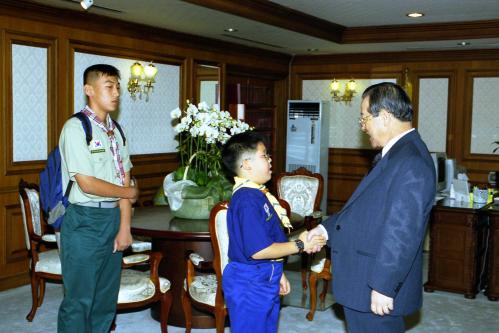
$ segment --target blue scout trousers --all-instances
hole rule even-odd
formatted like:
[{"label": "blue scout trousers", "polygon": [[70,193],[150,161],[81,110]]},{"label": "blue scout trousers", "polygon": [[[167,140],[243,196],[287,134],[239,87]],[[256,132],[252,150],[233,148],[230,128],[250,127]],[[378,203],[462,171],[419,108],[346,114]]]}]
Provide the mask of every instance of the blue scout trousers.
[{"label": "blue scout trousers", "polygon": [[277,332],[280,306],[279,289],[279,284],[283,271],[283,266],[282,262],[274,262],[251,265],[234,262],[230,262],[226,267],[223,273],[223,288],[225,301],[228,309],[232,333],[273,333]]},{"label": "blue scout trousers", "polygon": [[98,208],[68,205],[61,230],[61,259],[64,290],[64,298],[59,309],[58,320],[58,333],[108,333],[115,314],[120,282],[122,252],[117,252],[113,254],[114,240],[119,229],[120,219],[120,208]]}]

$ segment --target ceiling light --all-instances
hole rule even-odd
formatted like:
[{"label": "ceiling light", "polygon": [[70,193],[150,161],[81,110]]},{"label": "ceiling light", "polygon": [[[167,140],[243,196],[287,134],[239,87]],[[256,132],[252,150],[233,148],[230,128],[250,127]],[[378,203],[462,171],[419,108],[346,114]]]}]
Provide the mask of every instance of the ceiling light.
[{"label": "ceiling light", "polygon": [[229,32],[237,32],[238,30],[239,29],[231,28],[226,28],[228,29],[224,29],[224,31]]},{"label": "ceiling light", "polygon": [[419,18],[424,16],[424,13],[416,12],[412,12],[405,15],[408,17],[413,18]]},{"label": "ceiling light", "polygon": [[82,0],[80,3],[81,7],[86,10],[88,10],[93,4],[93,0]]},{"label": "ceiling light", "polygon": [[472,43],[469,42],[463,41],[456,44],[459,46],[468,46]]}]

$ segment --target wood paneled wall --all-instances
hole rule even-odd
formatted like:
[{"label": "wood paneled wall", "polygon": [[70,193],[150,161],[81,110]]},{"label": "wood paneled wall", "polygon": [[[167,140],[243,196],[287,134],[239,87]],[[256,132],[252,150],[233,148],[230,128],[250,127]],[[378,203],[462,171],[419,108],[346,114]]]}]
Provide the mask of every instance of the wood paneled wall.
[{"label": "wood paneled wall", "polygon": [[[196,96],[195,63],[206,63],[220,66],[221,108],[225,110],[225,82],[242,74],[271,81],[274,85],[273,102],[275,109],[275,132],[274,173],[282,171],[285,154],[286,99],[301,99],[301,84],[303,79],[332,79],[333,75],[338,79],[393,77],[401,79],[403,70],[409,67],[414,93],[413,99],[417,101],[417,79],[421,77],[449,77],[449,106],[447,132],[447,154],[466,167],[472,183],[485,184],[488,170],[499,170],[499,155],[470,154],[469,147],[471,128],[471,80],[482,73],[495,73],[499,67],[499,50],[385,53],[303,57],[298,56],[293,59],[290,78],[287,78],[290,57],[286,55],[130,23],[28,3],[19,4],[14,0],[4,0],[0,6],[0,72],[0,112],[2,132],[0,143],[2,150],[0,168],[0,290],[28,283],[26,253],[17,190],[20,177],[38,184],[38,175],[46,161],[12,162],[12,106],[11,47],[12,43],[46,47],[48,51],[48,152],[56,145],[59,133],[65,121],[73,112],[73,53],[77,51],[148,61],[176,64],[181,67],[181,91],[179,105]],[[340,209],[368,170],[374,152],[369,149],[329,149],[328,212],[334,212]],[[177,154],[155,154],[151,155],[132,156],[133,173],[138,179],[141,189],[141,202],[150,201],[166,174],[177,167]]]},{"label": "wood paneled wall", "polygon": [[[0,143],[2,148],[0,168],[0,290],[28,283],[28,263],[25,249],[21,213],[18,201],[17,186],[21,178],[34,183],[39,183],[39,173],[45,165],[45,161],[12,162],[12,84],[11,47],[12,43],[44,47],[48,49],[48,151],[52,150],[57,144],[60,131],[65,121],[73,112],[73,53],[79,51],[110,56],[180,65],[181,85],[179,105],[184,105],[186,99],[192,99],[195,95],[195,63],[217,64],[221,70],[220,84],[224,86],[226,66],[243,66],[258,73],[271,73],[278,78],[287,77],[289,56],[173,32],[124,22],[107,18],[51,8],[28,3],[6,0],[0,4],[0,105],[1,128]],[[150,201],[166,175],[177,167],[177,155],[164,154],[132,156],[133,174],[138,180],[141,190],[140,203]],[[123,80],[128,80],[128,73],[122,73]],[[281,94],[283,101],[288,97]],[[222,102],[225,93],[222,88]]]},{"label": "wood paneled wall", "polygon": [[[291,69],[291,77],[292,89],[289,98],[300,99],[302,95],[301,89],[303,80],[312,79],[335,79],[395,77],[400,82],[404,69],[408,68],[410,72],[410,79],[413,84],[413,104],[416,114],[415,124],[417,121],[419,78],[444,77],[449,79],[449,97],[447,121],[447,128],[441,129],[447,132],[447,155],[456,159],[458,164],[465,167],[470,178],[470,183],[485,186],[488,172],[499,169],[499,154],[470,154],[471,123],[472,115],[472,81],[474,77],[498,72],[499,64],[499,50],[477,50],[473,51],[418,52],[388,53],[295,57]],[[374,152],[370,150],[330,148],[329,157],[328,212],[338,211],[350,196],[368,170]],[[499,112],[497,109],[490,112]]]}]

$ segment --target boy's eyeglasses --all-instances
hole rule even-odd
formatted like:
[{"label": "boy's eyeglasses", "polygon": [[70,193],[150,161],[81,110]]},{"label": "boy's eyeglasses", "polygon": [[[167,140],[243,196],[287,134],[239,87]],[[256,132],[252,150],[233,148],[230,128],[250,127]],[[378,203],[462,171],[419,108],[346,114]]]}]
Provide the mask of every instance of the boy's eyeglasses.
[{"label": "boy's eyeglasses", "polygon": [[[271,159],[271,155],[269,154],[266,154],[258,156],[265,159],[269,162]],[[245,160],[250,160],[253,158],[249,157],[251,158],[245,158],[241,163],[240,168],[244,167],[243,166],[242,162],[247,161]]]},{"label": "boy's eyeglasses", "polygon": [[271,158],[271,155],[269,154],[265,154],[263,155],[259,156],[263,158],[265,158],[268,162]]}]

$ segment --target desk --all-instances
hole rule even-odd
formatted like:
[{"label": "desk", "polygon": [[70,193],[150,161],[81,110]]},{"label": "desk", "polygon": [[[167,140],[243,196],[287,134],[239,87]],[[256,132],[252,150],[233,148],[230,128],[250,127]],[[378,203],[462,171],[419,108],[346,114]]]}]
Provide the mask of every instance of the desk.
[{"label": "desk", "polygon": [[487,213],[489,221],[489,230],[487,260],[488,269],[486,289],[485,293],[489,300],[496,301],[499,299],[499,205],[490,204],[483,210]]},{"label": "desk", "polygon": [[480,279],[484,262],[484,255],[486,247],[486,224],[481,217],[480,210],[485,204],[473,204],[446,199],[438,201],[433,209],[430,224],[430,256],[428,280],[423,287],[426,292],[432,292],[436,290],[441,290],[462,293],[468,298],[474,298],[479,290]]},{"label": "desk", "polygon": [[[135,207],[131,230],[132,234],[151,237],[152,243],[152,250],[161,252],[165,257],[159,267],[159,274],[171,280],[172,302],[168,324],[180,327],[185,327],[185,323],[181,300],[182,290],[186,272],[184,259],[186,251],[192,250],[201,255],[207,260],[212,260],[213,255],[208,225],[208,220],[198,220],[178,219],[173,217],[168,206],[157,206],[153,207]],[[211,315],[198,311],[193,308],[192,312],[193,316],[192,321],[193,328],[215,328],[215,321]],[[154,306],[151,311],[154,319],[159,320],[159,306]]]}]

